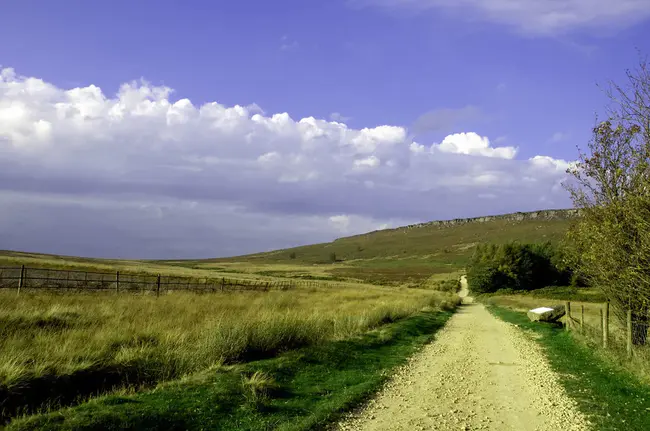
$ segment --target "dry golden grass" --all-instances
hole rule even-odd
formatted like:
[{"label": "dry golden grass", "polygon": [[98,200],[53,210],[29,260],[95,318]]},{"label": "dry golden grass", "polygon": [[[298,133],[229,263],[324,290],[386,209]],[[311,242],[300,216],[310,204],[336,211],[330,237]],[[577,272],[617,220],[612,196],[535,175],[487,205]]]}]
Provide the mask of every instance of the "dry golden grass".
[{"label": "dry golden grass", "polygon": [[[314,285],[325,285],[339,287],[356,286],[360,284],[367,284],[357,280],[346,281],[339,279],[333,279],[331,264],[299,264],[236,262],[184,261],[169,261],[163,262],[132,260],[114,260],[70,257],[17,252],[0,251],[0,267],[13,267],[17,268],[24,264],[27,268],[42,268],[114,273],[118,270],[124,274],[130,273],[154,275],[160,274],[171,277],[191,277],[197,279],[209,278],[216,279],[223,277],[230,280],[257,281],[267,281],[271,282],[288,281],[307,287]],[[351,268],[348,264],[337,263],[336,269]]]},{"label": "dry golden grass", "polygon": [[79,370],[110,366],[123,367],[136,367],[157,381],[182,376],[217,364],[272,354],[278,351],[316,343],[329,339],[344,339],[390,321],[411,315],[427,307],[453,307],[456,300],[452,295],[417,289],[394,289],[356,286],[352,288],[318,288],[264,292],[241,292],[199,295],[188,293],[175,293],[159,297],[103,294],[87,295],[50,295],[43,293],[22,294],[18,298],[15,291],[0,292],[0,385],[11,386],[39,376],[69,374]]},{"label": "dry golden grass", "polygon": [[0,256],[0,266],[9,267],[18,267],[23,264],[28,267],[39,268],[64,269],[109,272],[121,271],[127,273],[163,274],[168,276],[189,277],[208,277],[215,278],[222,277],[248,279],[266,279],[244,271],[230,272],[226,270],[221,271],[213,269],[202,269],[151,262],[132,260],[125,260],[105,261],[98,259],[77,260],[73,258],[57,257],[45,255],[28,255],[22,254],[18,256]]},{"label": "dry golden grass", "polygon": [[460,278],[466,271],[455,271],[453,272],[437,274],[434,274],[421,283],[421,287],[426,288],[434,289],[438,290],[441,282],[445,282],[452,281],[457,282]]}]

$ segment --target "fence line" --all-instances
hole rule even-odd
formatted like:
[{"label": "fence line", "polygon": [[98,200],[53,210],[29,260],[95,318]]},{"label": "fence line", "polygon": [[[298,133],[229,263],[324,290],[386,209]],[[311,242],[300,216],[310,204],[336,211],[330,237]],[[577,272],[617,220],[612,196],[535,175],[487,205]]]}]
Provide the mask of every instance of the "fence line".
[{"label": "fence line", "polygon": [[578,330],[580,334],[592,340],[601,345],[603,349],[625,351],[628,359],[638,353],[643,353],[644,357],[650,354],[650,348],[648,334],[650,327],[650,316],[634,319],[632,310],[626,310],[624,322],[621,315],[619,321],[621,326],[613,331],[610,328],[610,305],[608,301],[601,305],[599,311],[600,321],[598,325],[592,325],[585,322],[585,308],[583,304],[580,305],[580,314],[579,318],[575,318],[572,313],[570,301],[565,301],[565,319],[564,323],[566,331],[573,331]]},{"label": "fence line", "polygon": [[268,291],[272,289],[283,290],[297,287],[295,282],[286,280],[276,280],[276,281],[202,277],[173,276],[157,274],[144,274],[124,273],[119,271],[111,272],[101,272],[77,270],[67,270],[36,268],[22,267],[0,267],[0,289],[15,289],[19,295],[23,290],[41,289],[86,291],[84,292],[113,290],[117,293],[123,292],[144,294],[151,293],[158,295],[164,292],[177,291],[210,292],[217,292],[239,290]]}]

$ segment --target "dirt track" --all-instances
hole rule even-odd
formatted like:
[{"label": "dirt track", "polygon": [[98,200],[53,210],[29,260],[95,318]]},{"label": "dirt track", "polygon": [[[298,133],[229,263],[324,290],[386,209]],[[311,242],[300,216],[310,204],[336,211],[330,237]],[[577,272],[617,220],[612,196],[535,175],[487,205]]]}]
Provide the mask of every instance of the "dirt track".
[{"label": "dirt track", "polygon": [[352,414],[337,426],[341,430],[539,430],[589,430],[588,421],[579,413],[558,382],[558,378],[550,369],[539,347],[516,327],[495,318],[480,304],[474,304],[467,294],[466,282],[463,278],[461,295],[466,303],[450,320],[433,343],[429,344],[392,378],[383,390],[360,411]]}]

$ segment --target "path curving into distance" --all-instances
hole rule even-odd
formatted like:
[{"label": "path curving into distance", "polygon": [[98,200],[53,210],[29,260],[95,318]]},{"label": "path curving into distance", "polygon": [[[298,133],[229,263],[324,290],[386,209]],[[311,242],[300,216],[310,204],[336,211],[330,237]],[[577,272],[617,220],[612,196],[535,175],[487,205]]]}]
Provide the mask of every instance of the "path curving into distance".
[{"label": "path curving into distance", "polygon": [[562,388],[555,373],[551,369],[539,346],[516,327],[492,316],[482,304],[473,302],[468,294],[467,281],[462,277],[460,294],[464,304],[430,344],[409,360],[408,364],[400,369],[380,392],[362,410],[350,414],[333,428],[341,430],[447,430],[544,431],[571,430],[580,431],[590,429],[588,422]]}]

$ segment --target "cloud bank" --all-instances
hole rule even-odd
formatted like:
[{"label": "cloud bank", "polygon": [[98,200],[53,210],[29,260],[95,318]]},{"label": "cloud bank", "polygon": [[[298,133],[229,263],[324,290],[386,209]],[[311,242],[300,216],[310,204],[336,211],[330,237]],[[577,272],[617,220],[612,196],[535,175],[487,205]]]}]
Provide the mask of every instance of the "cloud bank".
[{"label": "cloud bank", "polygon": [[171,88],[150,85],[145,81],[125,83],[114,96],[105,95],[99,87],[63,89],[36,78],[19,76],[11,68],[0,71],[0,248],[98,256],[156,258],[206,257],[238,254],[329,240],[339,236],[423,221],[571,205],[560,185],[568,162],[543,156],[518,161],[516,146],[496,147],[488,138],[472,132],[451,134],[439,143],[425,144],[411,141],[405,127],[388,125],[359,129],[349,128],[345,123],[314,118],[293,119],[286,113],[266,114],[257,106],[224,106],[215,102],[197,106],[185,98],[173,99]]}]

